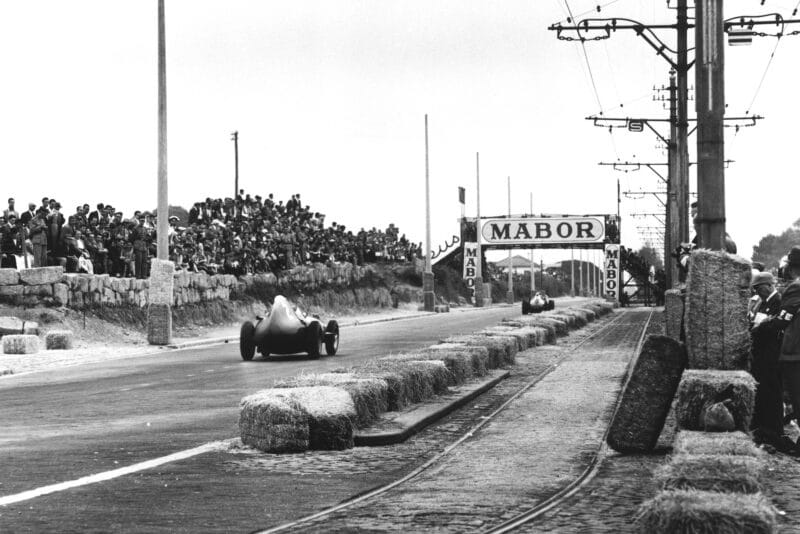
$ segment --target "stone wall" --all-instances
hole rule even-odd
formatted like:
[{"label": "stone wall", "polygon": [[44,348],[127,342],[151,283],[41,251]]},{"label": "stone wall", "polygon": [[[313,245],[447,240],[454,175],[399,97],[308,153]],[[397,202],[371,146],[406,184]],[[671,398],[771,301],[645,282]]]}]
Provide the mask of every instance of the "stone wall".
[{"label": "stone wall", "polygon": [[[40,305],[64,306],[76,309],[92,306],[109,305],[131,305],[141,307],[147,306],[149,281],[130,278],[115,278],[108,275],[95,275],[64,273],[62,267],[47,267],[17,270],[13,269],[0,269],[0,302],[29,307]],[[174,274],[173,295],[173,305],[179,306],[221,299],[229,299],[243,293],[250,286],[257,284],[274,286],[278,289],[289,287],[301,292],[323,289],[350,287],[375,273],[373,266],[356,266],[346,263],[329,266],[321,264],[299,267],[280,273],[279,277],[272,273],[242,276],[238,278],[233,275],[212,275],[179,271]]]}]

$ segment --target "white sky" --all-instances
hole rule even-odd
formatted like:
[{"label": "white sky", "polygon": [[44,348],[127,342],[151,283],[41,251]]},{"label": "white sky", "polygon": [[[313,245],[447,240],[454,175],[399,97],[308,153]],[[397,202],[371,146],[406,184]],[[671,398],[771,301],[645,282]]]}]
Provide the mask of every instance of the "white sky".
[{"label": "white sky", "polygon": [[[240,186],[253,194],[274,193],[278,200],[300,192],[306,204],[354,230],[396,223],[413,241],[424,241],[424,114],[429,114],[433,250],[458,231],[457,185],[467,187],[467,215],[475,214],[475,152],[481,152],[482,215],[507,213],[506,178],[511,177],[512,213],[527,212],[532,192],[534,213],[616,213],[616,178],[625,190],[655,190],[658,180],[649,170],[622,174],[596,164],[601,161],[667,161],[653,134],[595,128],[583,118],[600,111],[579,43],[559,41],[547,26],[565,19],[565,0],[374,0],[370,1],[166,0],[170,203],[189,207],[194,200],[233,195],[233,130],[240,131]],[[0,0],[0,196],[15,196],[19,208],[46,195],[57,198],[71,214],[76,204],[106,202],[125,212],[155,208],[157,171],[156,0]],[[751,111],[767,118],[755,127],[727,133],[726,157],[737,161],[726,172],[728,230],[746,257],[763,234],[780,232],[798,218],[796,168],[800,35],[783,38]],[[609,39],[585,44],[605,116],[667,117],[661,102],[652,102],[653,87],[668,83],[668,64],[631,31],[619,31]],[[725,47],[728,113],[739,116],[748,110],[776,39],[757,37],[751,47]],[[598,2],[569,0],[573,12],[599,16],[622,16],[646,22],[674,23],[665,1],[607,0],[601,14],[592,12]],[[652,194],[639,199],[622,197],[623,244],[637,248],[642,243],[635,226],[656,226],[654,219],[632,219],[629,214],[662,211]],[[796,1],[725,0],[726,17],[777,11],[789,18]],[[664,41],[674,44],[672,32],[661,31]]]}]

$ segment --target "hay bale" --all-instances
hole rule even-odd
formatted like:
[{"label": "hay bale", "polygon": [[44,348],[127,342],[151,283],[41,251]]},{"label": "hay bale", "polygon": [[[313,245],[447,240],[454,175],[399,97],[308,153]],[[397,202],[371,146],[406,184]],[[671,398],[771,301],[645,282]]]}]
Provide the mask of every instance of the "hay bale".
[{"label": "hay bale", "polygon": [[617,411],[614,415],[607,438],[608,445],[619,452],[649,451],[654,449],[664,425],[686,364],[686,355],[684,347],[674,339],[664,336],[648,336],[627,382]]},{"label": "hay bale", "polygon": [[350,394],[343,389],[329,386],[316,386],[318,387],[295,388],[291,390],[291,395],[299,404],[301,408],[308,416],[308,431],[309,449],[314,450],[342,450],[354,447],[354,421],[357,417],[356,409]]},{"label": "hay bale", "polygon": [[530,342],[530,338],[528,334],[511,327],[490,327],[477,332],[477,334],[494,336],[497,335],[508,336],[513,337],[516,341],[517,351],[522,351],[526,350],[531,346]]},{"label": "hay bale", "polygon": [[684,323],[687,349],[689,357],[689,368],[698,369],[748,370],[750,365],[750,341],[748,321],[745,312],[750,295],[749,284],[751,276],[750,262],[742,258],[719,251],[700,249],[692,252],[687,280]]},{"label": "hay bale", "polygon": [[585,307],[575,308],[575,311],[584,314],[587,322],[592,322],[600,317],[595,310],[588,306],[583,306]]},{"label": "hay bale", "polygon": [[13,374],[13,370],[9,368],[1,367],[0,368],[0,376]]},{"label": "hay bale", "polygon": [[679,290],[670,289],[665,292],[665,331],[666,335],[677,340],[681,340],[681,335],[684,310],[684,294]]},{"label": "hay bale", "polygon": [[517,342],[516,339],[505,337],[474,334],[464,335],[452,336],[442,341],[446,343],[461,343],[470,346],[476,346],[485,347],[488,352],[488,358],[486,362],[486,368],[491,369],[501,367],[508,357],[508,353],[512,350],[516,353]]},{"label": "hay bale", "polygon": [[6,335],[2,337],[3,352],[6,354],[33,354],[39,352],[39,346],[38,337],[34,335],[17,334],[19,335]]},{"label": "hay bale", "polygon": [[727,405],[733,418],[736,430],[748,431],[753,412],[756,382],[747,371],[685,370],[678,390],[676,408],[676,417],[679,429],[688,430],[705,430],[703,419],[705,409],[712,404],[721,400],[723,396],[731,398]]},{"label": "hay bale", "polygon": [[393,384],[387,399],[387,403],[390,408],[397,406],[401,407],[410,404],[422,402],[432,397],[438,392],[445,392],[449,381],[448,372],[443,362],[427,361],[417,359],[410,359],[405,355],[392,355],[370,362],[351,371],[362,377],[380,377],[390,383],[389,375]]},{"label": "hay bale", "polygon": [[704,534],[765,534],[776,532],[778,512],[762,494],[742,494],[732,493],[722,494],[715,492],[688,490],[672,490],[661,492],[653,498],[642,504],[635,522],[640,532],[650,534],[670,534],[681,533]]},{"label": "hay bale", "polygon": [[740,456],[762,457],[765,453],[755,445],[749,435],[741,431],[731,432],[706,432],[682,430],[677,433],[673,447],[673,455],[693,455],[714,454]]},{"label": "hay bale", "polygon": [[520,350],[525,350],[528,348],[544,344],[544,332],[542,328],[536,327],[517,325],[513,325],[506,323],[501,323],[499,325],[485,329],[485,331],[503,333],[507,332],[524,339],[524,347]]},{"label": "hay bale", "polygon": [[73,348],[73,332],[69,330],[55,330],[48,332],[45,336],[45,344],[47,350],[65,350]]},{"label": "hay bale", "polygon": [[504,319],[501,324],[506,324],[513,327],[518,327],[540,329],[544,331],[542,344],[547,343],[555,343],[558,335],[556,328],[556,323],[563,326],[563,327],[566,332],[566,325],[559,321],[538,320],[540,318],[530,318],[526,316],[519,320],[515,319]]},{"label": "hay bale", "polygon": [[763,459],[753,457],[716,454],[692,455],[684,454],[672,457],[671,461],[657,469],[655,473],[655,479],[662,489],[668,490],[681,489],[691,489],[721,492],[754,493],[762,491],[763,487],[762,478],[764,467]]},{"label": "hay bale", "polygon": [[576,316],[570,314],[564,313],[564,310],[560,310],[559,312],[545,312],[547,318],[551,318],[562,321],[566,324],[567,330],[571,330],[577,328]]},{"label": "hay bale", "polygon": [[263,391],[244,397],[240,402],[239,428],[241,440],[245,444],[266,452],[278,453],[304,451],[309,448],[309,431],[308,416],[296,399],[291,396],[288,390],[276,390],[272,389]]},{"label": "hay bale", "polygon": [[453,386],[461,384],[473,376],[473,355],[457,346],[453,347],[449,344],[443,344],[444,348],[436,345],[414,352],[418,360],[438,360],[444,363],[449,373],[449,386]]},{"label": "hay bale", "polygon": [[[470,373],[467,378],[484,376],[488,372],[487,368],[489,360],[489,351],[485,346],[471,345],[463,343],[445,343],[443,342],[429,347],[421,352],[429,352],[443,351],[447,353],[454,351],[467,357],[471,367]],[[446,359],[442,358],[437,359],[443,359],[447,365]]]},{"label": "hay bale", "polygon": [[384,380],[372,377],[361,377],[353,373],[321,373],[319,374],[302,374],[292,378],[276,382],[273,388],[293,388],[319,386],[331,386],[343,389],[350,395],[356,411],[355,425],[358,429],[368,426],[384,412],[388,410],[388,383]]}]

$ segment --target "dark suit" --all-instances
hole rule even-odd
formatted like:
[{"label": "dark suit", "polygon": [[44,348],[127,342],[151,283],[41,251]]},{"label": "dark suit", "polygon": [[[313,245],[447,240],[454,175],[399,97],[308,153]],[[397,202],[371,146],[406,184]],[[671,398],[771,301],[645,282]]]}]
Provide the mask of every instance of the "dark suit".
[{"label": "dark suit", "polygon": [[[772,441],[779,438],[783,433],[783,392],[780,368],[778,361],[781,343],[780,326],[778,321],[768,319],[762,322],[751,330],[752,347],[752,366],[751,373],[758,383],[756,394],[754,412],[751,427],[767,441]],[[761,301],[755,312],[767,315],[770,319],[774,319],[779,314],[781,307],[781,294],[774,292],[765,300]]]},{"label": "dark suit", "polygon": [[800,318],[795,317],[800,311],[800,281],[796,280],[786,288],[783,294],[779,315],[776,319],[783,333],[783,339],[781,343],[779,358],[785,385],[792,404],[795,416],[800,418]]}]

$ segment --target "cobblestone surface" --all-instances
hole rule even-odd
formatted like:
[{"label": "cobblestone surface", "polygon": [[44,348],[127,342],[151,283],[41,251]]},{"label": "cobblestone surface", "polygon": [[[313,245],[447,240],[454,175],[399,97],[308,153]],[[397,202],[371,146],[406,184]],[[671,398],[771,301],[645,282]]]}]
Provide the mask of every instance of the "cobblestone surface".
[{"label": "cobblestone surface", "polygon": [[269,458],[244,455],[234,457],[241,467],[253,467],[255,461],[272,470],[287,470],[295,473],[351,476],[355,473],[396,469],[399,475],[426,461],[455,440],[536,375],[566,356],[565,361],[465,443],[421,475],[378,498],[354,506],[314,523],[292,528],[292,532],[381,532],[388,531],[465,532],[480,531],[514,516],[553,494],[580,475],[598,449],[630,358],[639,339],[648,310],[627,313],[618,324],[578,348],[585,338],[604,328],[609,319],[597,322],[560,340],[557,346],[538,347],[519,355],[512,377],[474,403],[401,445],[381,448]]}]

